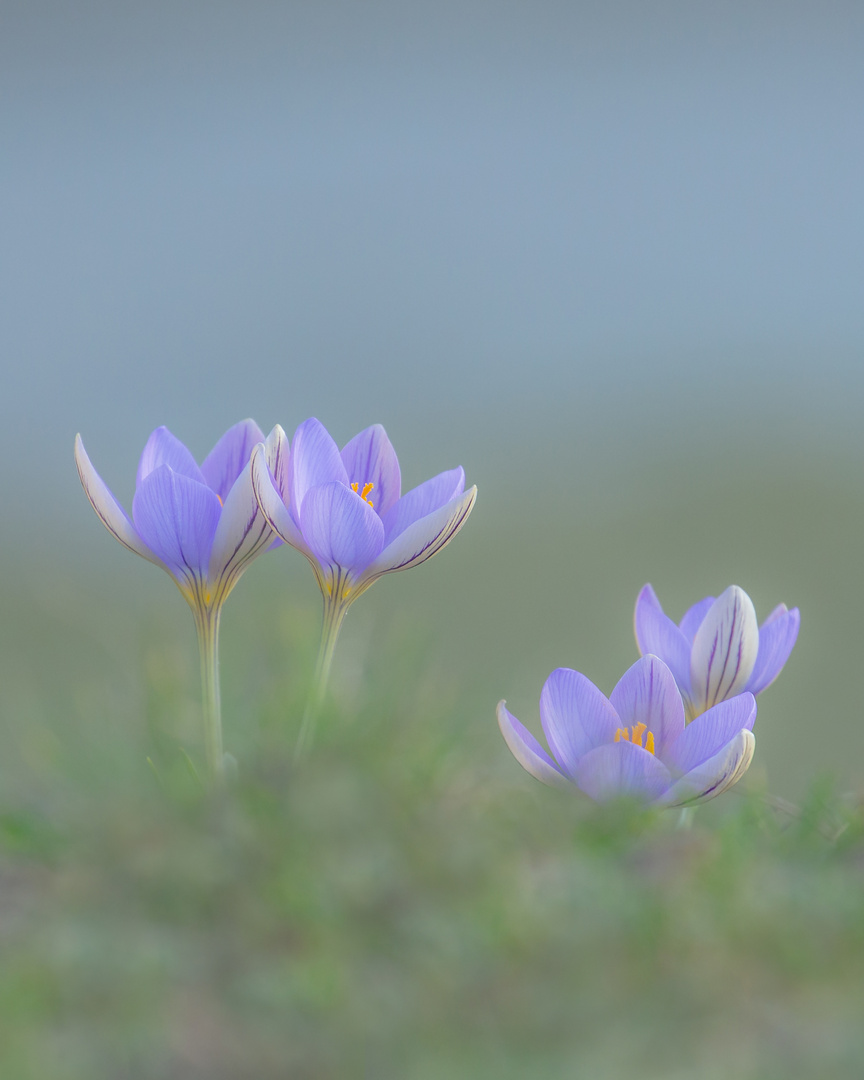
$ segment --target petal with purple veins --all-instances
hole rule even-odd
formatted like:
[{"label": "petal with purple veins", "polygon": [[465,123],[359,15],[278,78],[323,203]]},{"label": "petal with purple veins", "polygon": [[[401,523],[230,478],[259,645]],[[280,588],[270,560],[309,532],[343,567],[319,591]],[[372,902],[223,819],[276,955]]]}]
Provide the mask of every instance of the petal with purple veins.
[{"label": "petal with purple veins", "polygon": [[476,486],[412,524],[391,540],[364,572],[364,579],[369,582],[386,573],[413,567],[429,559],[447,545],[463,526],[476,501]]},{"label": "petal with purple veins", "polygon": [[580,789],[594,799],[601,802],[620,797],[631,797],[645,803],[655,802],[666,792],[671,782],[671,777],[665,766],[658,758],[631,742],[623,741],[604,745],[591,750],[580,759],[576,772],[575,780]]},{"label": "petal with purple veins", "polygon": [[690,697],[696,713],[701,712],[722,700],[740,693],[746,687],[755,663],[759,644],[759,630],[752,602],[747,594],[737,586],[730,586],[716,600],[704,618],[694,638],[690,663]]},{"label": "petal with purple veins", "polygon": [[264,441],[263,432],[253,420],[247,419],[232,426],[219,440],[201,465],[201,470],[206,482],[224,503],[235,482],[249,462],[253,448],[260,442]]},{"label": "petal with purple veins", "polygon": [[676,781],[658,801],[658,805],[669,807],[688,805],[713,798],[729,789],[740,780],[749,767],[755,750],[755,737],[750,730],[741,730],[736,736],[709,759],[696,767]]},{"label": "petal with purple veins", "polygon": [[719,703],[695,718],[669,747],[663,758],[676,776],[686,774],[712,758],[737,736],[740,731],[752,729],[757,711],[755,700],[751,693],[743,693]]},{"label": "petal with purple veins", "polygon": [[670,669],[654,655],[648,655],[636,662],[624,675],[613,690],[609,700],[623,726],[631,727],[641,723],[653,734],[655,742],[655,753],[663,759],[665,749],[684,731],[685,723],[684,707],[679,690]]},{"label": "petal with purple veins", "polygon": [[501,701],[497,708],[497,716],[500,730],[511,752],[524,769],[537,779],[551,786],[572,788],[571,783],[557,765],[528,730],[506,709],[505,702]]},{"label": "petal with purple veins", "polygon": [[161,465],[146,476],[136,492],[133,502],[133,519],[136,529],[143,540],[167,565],[178,578],[190,585],[190,575],[205,578],[213,542],[221,512],[219,500],[207,485],[176,473],[168,465]]},{"label": "petal with purple veins", "polygon": [[585,675],[568,668],[559,668],[552,672],[544,685],[540,699],[540,713],[542,726],[549,746],[565,773],[573,776],[581,756],[603,744],[612,742],[619,727],[623,726],[613,706],[597,687]]},{"label": "petal with purple veins", "polygon": [[464,492],[464,469],[458,468],[441,473],[408,492],[393,505],[383,517],[386,538],[388,543],[400,534],[413,523],[434,512]]},{"label": "petal with purple veins", "polygon": [[290,465],[291,475],[289,508],[296,522],[300,524],[300,511],[309,489],[338,481],[347,487],[349,479],[337,445],[322,424],[316,418],[311,418],[298,425],[291,444]]},{"label": "petal with purple veins", "polygon": [[786,606],[782,604],[777,607],[759,629],[759,646],[755,665],[746,688],[755,695],[760,693],[776,679],[788,659],[797,639],[800,625],[800,615],[798,609],[787,611]]},{"label": "petal with purple veins", "polygon": [[151,472],[163,465],[169,466],[174,473],[185,476],[202,484],[207,484],[204,476],[189,449],[166,428],[162,426],[152,432],[143,451],[140,459],[136,477],[136,490]]},{"label": "petal with purple veins", "polygon": [[342,449],[341,456],[350,484],[356,483],[361,493],[368,484],[372,485],[367,500],[373,505],[379,516],[383,517],[400,498],[401,490],[401,477],[397,456],[382,425],[376,424],[359,433]]},{"label": "petal with purple veins", "polygon": [[75,445],[75,459],[80,479],[86,495],[96,513],[110,533],[131,551],[166,569],[165,565],[159,557],[150,549],[139,535],[132,521],[94,468],[87,454],[80,436],[76,434]]},{"label": "petal with purple veins", "polygon": [[301,525],[303,536],[310,549],[322,566],[337,565],[350,572],[359,575],[380,553],[384,539],[383,525],[374,510],[358,495],[342,483],[334,482],[312,489],[307,493],[301,508]]},{"label": "petal with purple veins", "polygon": [[278,453],[273,452],[279,448],[278,437],[274,440],[274,444],[268,453],[267,447],[273,437],[272,431],[264,448],[257,446],[253,452],[251,462],[251,479],[256,500],[268,524],[284,542],[296,548],[308,556],[310,552],[298,525],[294,521],[288,508],[276,488],[268,463],[268,457],[279,467],[281,463]]},{"label": "petal with purple veins", "polygon": [[212,545],[208,571],[208,579],[214,583],[222,581],[225,596],[250,561],[266,550],[274,538],[274,533],[260,509],[254,491],[251,478],[252,466],[250,460],[232,486],[224,502]]},{"label": "petal with purple veins", "polygon": [[653,589],[650,584],[646,584],[637,598],[634,621],[637,644],[642,655],[652,654],[660,658],[670,669],[680,689],[686,694],[690,687],[690,645],[685,636],[672,620],[665,615]]}]

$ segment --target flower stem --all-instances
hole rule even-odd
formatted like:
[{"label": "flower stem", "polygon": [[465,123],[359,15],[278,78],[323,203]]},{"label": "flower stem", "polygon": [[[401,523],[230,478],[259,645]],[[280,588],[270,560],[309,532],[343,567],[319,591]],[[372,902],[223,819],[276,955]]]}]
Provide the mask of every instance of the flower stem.
[{"label": "flower stem", "polygon": [[324,612],[321,638],[312,687],[303,717],[293,756],[295,764],[303,760],[310,752],[321,707],[326,694],[337,639],[348,605],[343,601],[324,594]]},{"label": "flower stem", "polygon": [[222,780],[223,773],[223,752],[220,690],[218,664],[218,642],[221,606],[200,613],[196,618],[199,646],[201,670],[205,752],[209,777],[214,784]]}]

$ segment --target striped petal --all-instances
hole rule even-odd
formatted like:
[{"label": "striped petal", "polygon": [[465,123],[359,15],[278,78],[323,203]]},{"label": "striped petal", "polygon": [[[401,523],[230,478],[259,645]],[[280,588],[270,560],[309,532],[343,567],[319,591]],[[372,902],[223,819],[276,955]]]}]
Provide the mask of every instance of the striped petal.
[{"label": "striped petal", "polygon": [[688,805],[709,800],[731,788],[746,772],[751,762],[755,748],[755,737],[750,730],[742,730],[714,755],[676,781],[657,801],[658,805],[668,807]]},{"label": "striped petal", "polygon": [[203,484],[207,483],[202,472],[188,448],[169,431],[166,427],[162,426],[153,431],[141,455],[136,477],[136,490],[148,475],[161,466],[166,464],[173,472]]},{"label": "striped petal", "polygon": [[363,579],[367,584],[388,572],[411,568],[429,559],[449,543],[463,526],[476,501],[476,486],[412,524],[391,540],[364,572]]},{"label": "striped petal", "polygon": [[75,445],[75,460],[80,480],[90,503],[104,525],[115,538],[128,549],[166,570],[168,569],[156,553],[151,550],[139,535],[132,521],[96,471],[87,454],[80,436],[76,434]]},{"label": "striped petal", "polygon": [[655,656],[648,655],[636,662],[622,677],[610,695],[610,702],[621,721],[622,726],[632,727],[641,723],[653,734],[655,742],[655,753],[662,759],[667,746],[675,740],[685,729],[685,712],[680,693],[670,669]]},{"label": "striped petal", "polygon": [[585,675],[568,668],[559,668],[552,672],[543,687],[540,700],[541,723],[549,746],[566,774],[574,776],[579,761],[584,754],[605,743],[612,743],[621,722],[613,706],[597,687]]},{"label": "striped petal", "polygon": [[133,502],[133,519],[136,529],[143,540],[164,562],[176,578],[191,585],[191,577],[205,580],[214,538],[219,521],[221,510],[218,498],[207,485],[176,473],[168,465],[161,465],[146,476],[136,492]]},{"label": "striped petal", "polygon": [[511,752],[524,769],[540,781],[551,786],[572,788],[571,782],[533,736],[506,708],[505,701],[500,701],[497,708],[497,715],[500,730]]},{"label": "striped petal", "polygon": [[212,583],[221,582],[225,597],[246,566],[269,547],[274,537],[274,533],[260,509],[252,484],[252,465],[250,460],[232,486],[224,502],[214,536],[209,562],[208,577]]},{"label": "striped petal", "polygon": [[263,432],[253,420],[247,419],[236,424],[223,435],[202,463],[201,470],[206,482],[224,503],[235,482],[249,462],[253,448],[259,443],[264,441]]},{"label": "striped petal", "polygon": [[310,490],[304,499],[301,510],[301,529],[308,547],[322,566],[338,566],[358,576],[380,553],[384,540],[383,525],[374,510],[357,494],[340,482],[333,482]]},{"label": "striped petal", "polygon": [[465,478],[463,469],[459,467],[453,470],[445,471],[406,493],[383,517],[387,544],[415,522],[439,509],[453,499],[463,494]]},{"label": "striped petal", "polygon": [[341,456],[350,484],[357,483],[360,492],[369,484],[373,485],[367,498],[381,518],[399,500],[401,492],[401,477],[397,456],[383,427],[378,423],[366,429],[354,437],[342,450]]},{"label": "striped petal", "polygon": [[676,776],[686,774],[711,759],[736,737],[741,730],[752,730],[755,721],[757,709],[755,700],[751,693],[744,693],[721,702],[695,718],[670,745],[663,758]]},{"label": "striped petal", "polygon": [[280,444],[278,436],[271,432],[266,444],[257,446],[253,451],[251,462],[251,479],[256,500],[268,524],[283,541],[301,551],[309,557],[311,554],[298,526],[294,521],[276,486],[268,464],[268,459],[274,462],[278,469],[284,473],[285,459],[280,455],[285,444]]},{"label": "striped petal", "polygon": [[690,664],[690,697],[696,714],[725,699],[740,693],[745,689],[756,662],[759,640],[759,631],[754,607],[748,595],[737,586],[729,586],[713,604],[700,625],[693,642]]}]

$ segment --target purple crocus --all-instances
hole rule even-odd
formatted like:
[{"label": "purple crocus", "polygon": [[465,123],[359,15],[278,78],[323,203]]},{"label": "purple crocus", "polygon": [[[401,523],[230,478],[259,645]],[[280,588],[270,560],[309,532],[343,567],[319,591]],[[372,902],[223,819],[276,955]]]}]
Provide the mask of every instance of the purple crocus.
[{"label": "purple crocus", "polygon": [[124,546],[166,570],[193,611],[201,652],[208,765],[213,776],[222,772],[221,727],[218,678],[218,632],[222,605],[244,570],[275,541],[274,534],[258,507],[251,482],[251,455],[253,447],[265,438],[255,421],[244,420],[228,430],[199,467],[190,451],[164,426],[153,431],[139,461],[131,519],[93,467],[79,434],[75,442],[75,458],[84,491],[104,525]]},{"label": "purple crocus", "polygon": [[757,696],[778,677],[797,639],[800,622],[799,609],[788,610],[785,604],[779,604],[759,627],[751,599],[739,586],[730,586],[718,598],[706,597],[688,610],[678,626],[666,616],[651,585],[647,583],[640,592],[635,609],[635,633],[640,653],[660,656],[673,674],[683,697],[688,721],[720,702],[747,691]]},{"label": "purple crocus", "polygon": [[599,802],[619,797],[631,797],[646,805],[674,808],[709,800],[732,786],[748,769],[756,744],[752,731],[757,705],[749,692],[715,705],[689,724],[685,724],[684,705],[670,669],[659,658],[649,655],[640,659],[624,674],[608,700],[583,674],[567,668],[556,669],[546,681],[540,699],[540,717],[551,755],[507,709],[503,700],[498,706],[498,723],[508,746],[521,765],[536,778],[552,786],[576,787]]},{"label": "purple crocus", "polygon": [[325,687],[339,629],[349,605],[383,575],[416,566],[432,557],[456,535],[470,514],[476,498],[476,486],[466,491],[462,467],[443,472],[403,495],[398,459],[383,427],[377,424],[360,432],[341,451],[319,420],[311,418],[299,425],[290,446],[282,428],[275,428],[270,445],[253,453],[253,485],[264,516],[281,539],[304,554],[312,566],[324,599],[324,624],[314,695],[298,744],[300,749],[307,740]]}]

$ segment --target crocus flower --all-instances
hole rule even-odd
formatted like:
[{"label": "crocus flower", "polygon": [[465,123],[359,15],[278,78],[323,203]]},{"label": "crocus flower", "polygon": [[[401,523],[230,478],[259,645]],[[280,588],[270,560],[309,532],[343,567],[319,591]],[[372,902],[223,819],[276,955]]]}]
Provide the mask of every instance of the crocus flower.
[{"label": "crocus flower", "polygon": [[[262,512],[278,536],[305,555],[312,567],[324,598],[324,627],[316,681],[315,700],[306,717],[313,716],[323,695],[339,627],[350,604],[384,574],[417,566],[441,550],[460,531],[476,500],[476,486],[466,491],[462,467],[443,472],[402,496],[400,469],[395,452],[382,426],[374,425],[357,434],[341,451],[321,423],[312,417],[298,426],[291,445],[281,428],[274,429],[270,445],[253,453],[253,484]],[[304,723],[298,748],[308,739],[313,720]]]},{"label": "crocus flower", "polygon": [[208,764],[213,775],[221,773],[222,757],[218,675],[218,631],[222,605],[246,567],[276,540],[260,510],[251,483],[251,451],[264,437],[259,427],[250,419],[236,424],[221,438],[199,468],[189,449],[163,426],[152,432],[139,461],[131,519],[95,470],[78,435],[75,442],[75,457],[81,482],[93,508],[108,530],[126,547],[164,569],[174,581],[193,612],[201,651]]},{"label": "crocus flower", "polygon": [[546,681],[540,699],[541,723],[552,754],[547,753],[533,735],[507,710],[503,700],[498,707],[499,726],[507,744],[519,763],[536,778],[552,786],[576,787],[594,799],[604,801],[618,797],[631,797],[646,805],[671,808],[709,800],[732,786],[747,771],[756,745],[752,729],[756,714],[755,699],[747,692],[713,706],[689,724],[685,724],[684,706],[672,673],[658,657],[648,655],[639,660],[623,675],[608,700],[582,673],[559,667]]},{"label": "crocus flower", "polygon": [[747,691],[757,696],[778,677],[797,639],[800,622],[799,609],[788,610],[785,604],[779,604],[759,627],[751,599],[739,586],[730,586],[718,598],[706,597],[688,610],[678,626],[666,616],[651,585],[647,583],[640,592],[635,609],[635,633],[640,653],[660,656],[673,674],[683,697],[688,719],[692,719],[719,702]]}]

